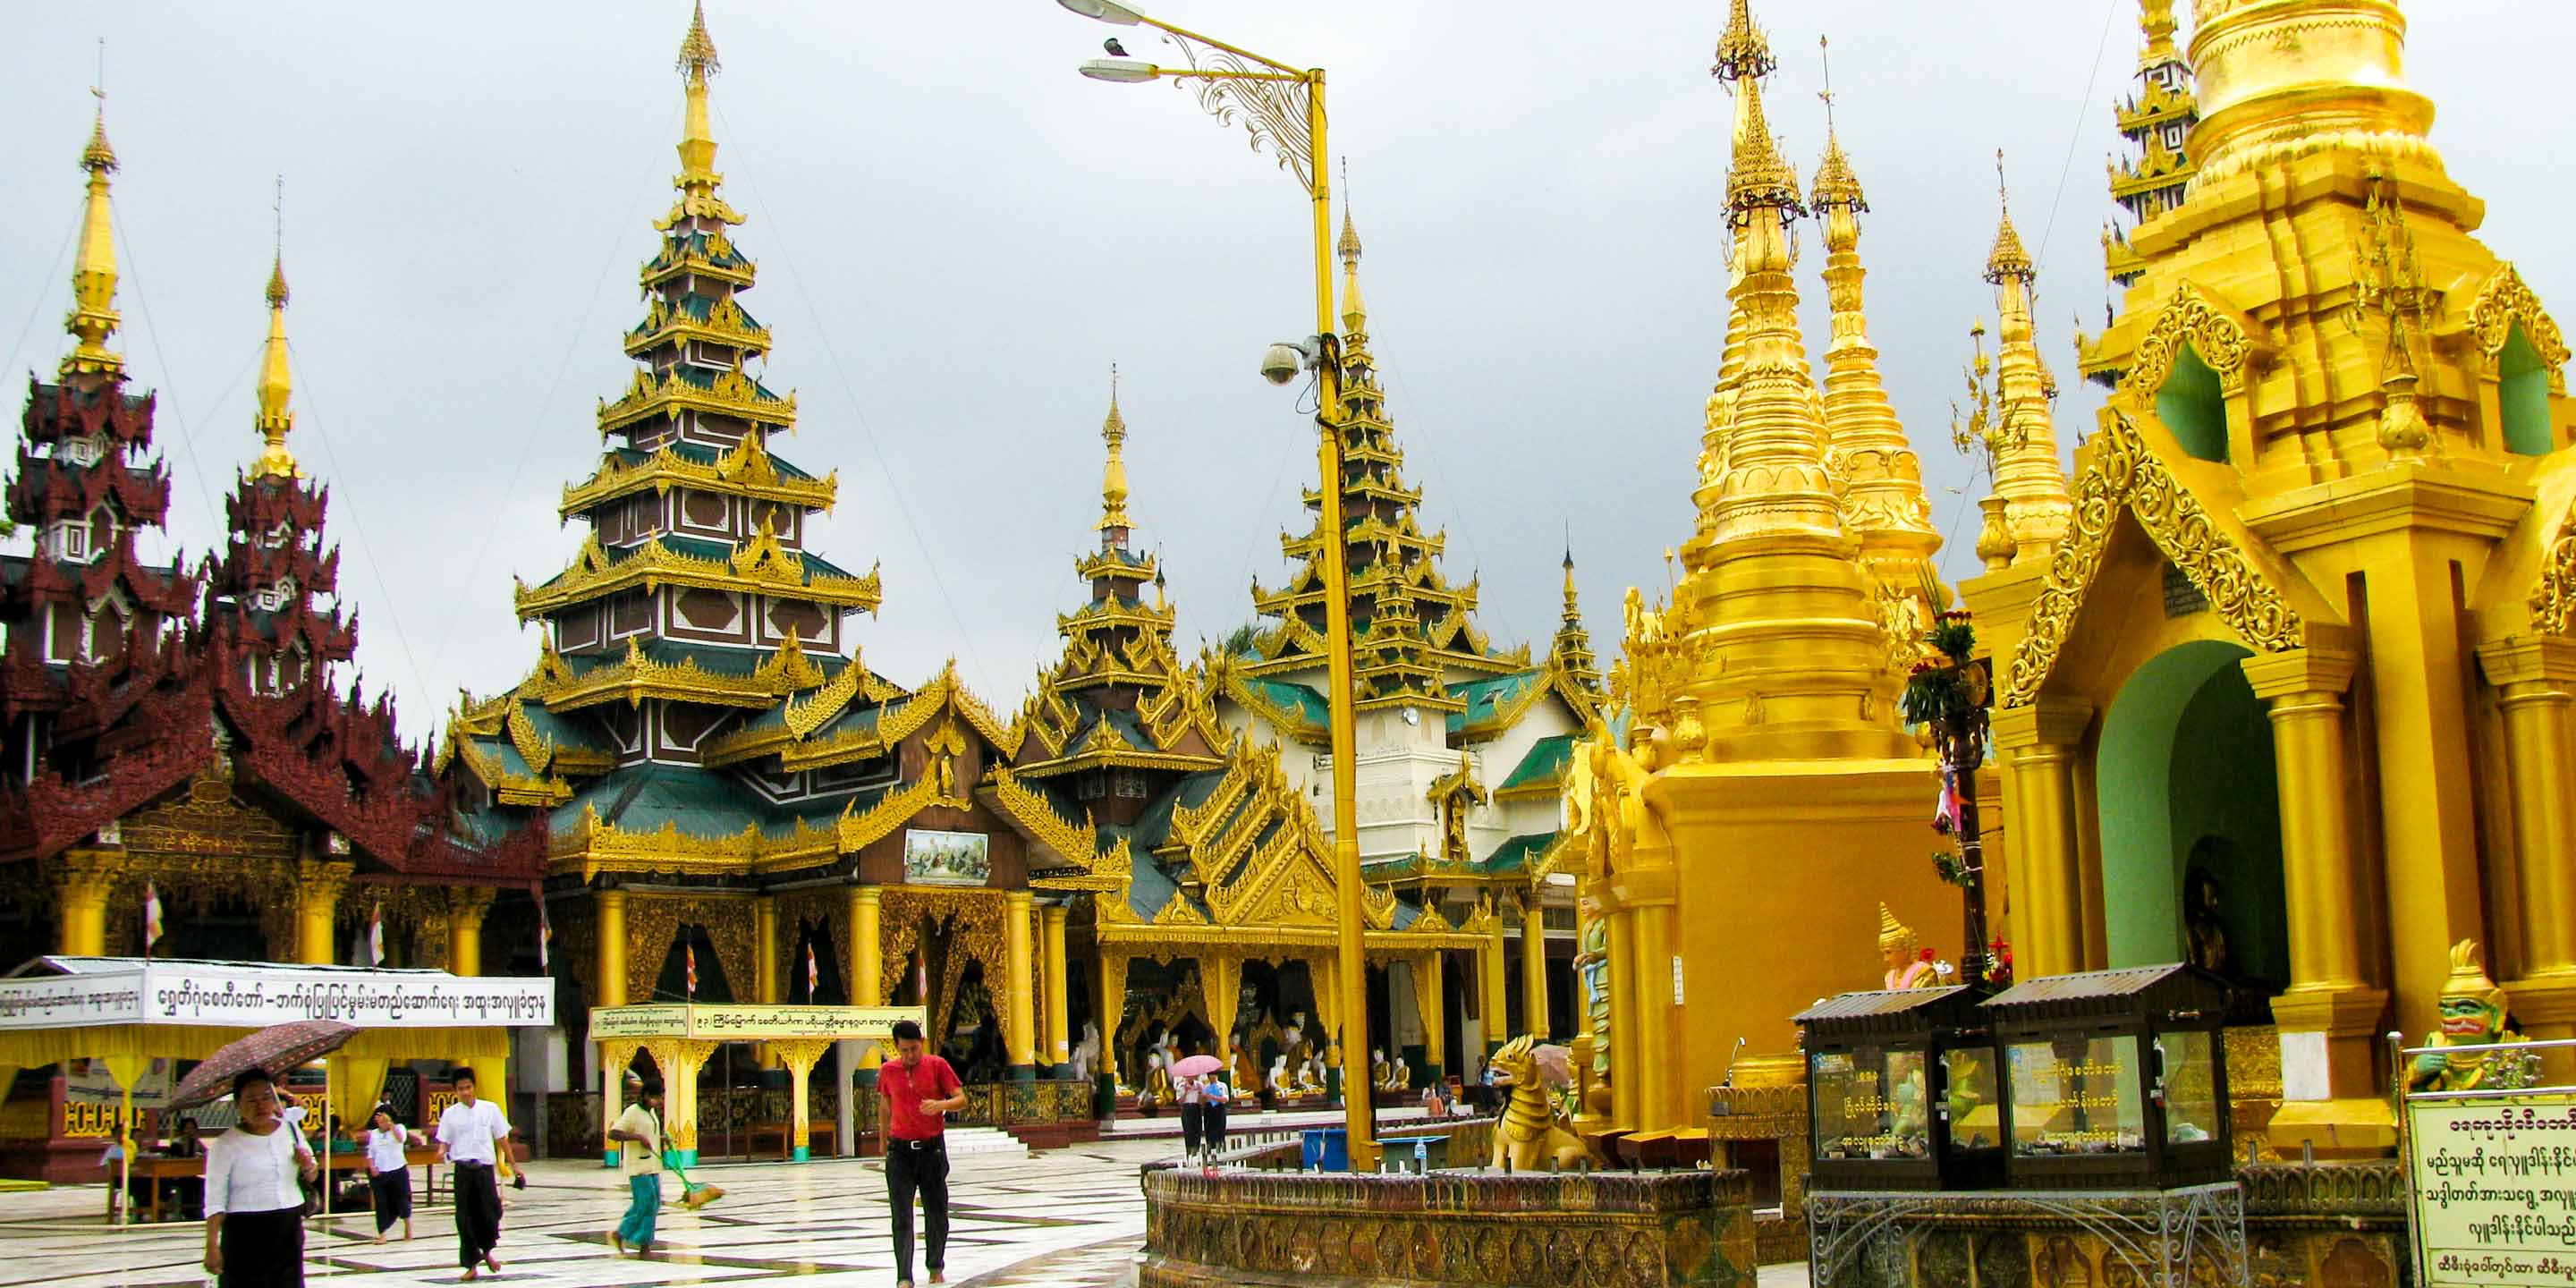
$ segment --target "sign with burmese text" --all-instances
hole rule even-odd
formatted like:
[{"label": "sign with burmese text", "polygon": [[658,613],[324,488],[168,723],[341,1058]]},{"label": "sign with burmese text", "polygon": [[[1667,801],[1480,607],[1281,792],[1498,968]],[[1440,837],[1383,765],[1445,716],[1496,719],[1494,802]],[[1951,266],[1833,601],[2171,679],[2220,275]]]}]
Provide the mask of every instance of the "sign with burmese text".
[{"label": "sign with burmese text", "polygon": [[135,959],[94,965],[72,974],[0,980],[0,1028],[49,1029],[132,1023],[257,1028],[304,1020],[331,1020],[363,1027],[548,1027],[553,1024],[554,980],[541,977],[464,977],[429,971]]},{"label": "sign with burmese text", "polygon": [[904,1018],[926,1025],[925,1009],[918,1006],[877,1006],[652,1004],[594,1009],[589,1014],[589,1035],[593,1040],[677,1038],[722,1041],[761,1041],[814,1038],[890,1041],[893,1025]]},{"label": "sign with burmese text", "polygon": [[2410,1142],[2409,1175],[2424,1288],[2529,1288],[2576,1285],[2576,1093],[2553,1092],[2463,1099],[2409,1099],[2408,1104]]}]

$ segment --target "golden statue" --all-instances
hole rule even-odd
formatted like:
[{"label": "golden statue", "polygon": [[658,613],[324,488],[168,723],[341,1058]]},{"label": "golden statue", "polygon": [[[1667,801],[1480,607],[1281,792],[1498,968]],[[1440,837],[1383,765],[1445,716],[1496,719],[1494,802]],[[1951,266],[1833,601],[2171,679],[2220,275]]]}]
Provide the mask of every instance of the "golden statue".
[{"label": "golden statue", "polygon": [[1890,909],[1883,902],[1879,904],[1880,926],[1878,945],[1884,965],[1883,988],[1892,991],[1932,986],[1937,981],[1933,965],[1919,949],[1915,932],[1895,919]]},{"label": "golden statue", "polygon": [[1488,1059],[1495,1087],[1508,1089],[1510,1101],[1493,1129],[1492,1166],[1509,1170],[1570,1170],[1578,1166],[1600,1166],[1601,1160],[1560,1114],[1550,1088],[1564,1085],[1568,1078],[1567,1051],[1562,1047],[1537,1045],[1536,1036],[1524,1034],[1501,1047]]},{"label": "golden statue", "polygon": [[[2474,1046],[2523,1041],[2522,1035],[2507,1027],[2506,994],[2483,972],[2476,940],[2462,939],[2450,949],[2451,973],[2443,985],[2438,1004],[2440,1030],[2426,1039],[2425,1046],[2444,1047]],[[2409,1090],[2458,1091],[2520,1087],[2528,1082],[2527,1057],[2500,1052],[2453,1055],[2436,1050],[2418,1055],[2409,1078]]]}]

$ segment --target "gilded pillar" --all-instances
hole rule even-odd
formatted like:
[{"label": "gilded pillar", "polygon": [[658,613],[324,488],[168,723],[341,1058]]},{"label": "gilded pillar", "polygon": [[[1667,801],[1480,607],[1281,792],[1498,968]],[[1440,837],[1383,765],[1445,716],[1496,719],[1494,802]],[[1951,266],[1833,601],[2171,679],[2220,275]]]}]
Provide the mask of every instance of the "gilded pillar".
[{"label": "gilded pillar", "polygon": [[2506,984],[2514,1012],[2532,1039],[2576,1038],[2576,762],[2569,755],[2576,722],[2571,720],[2571,689],[2576,689],[2576,642],[2557,637],[2515,637],[2482,645],[2477,650],[2488,680],[2499,688],[2507,751],[2521,938],[2517,977]]},{"label": "gilded pillar", "polygon": [[107,911],[115,880],[115,866],[124,861],[122,851],[75,849],[65,853],[63,870],[57,875],[58,951],[69,956],[104,956],[107,952]]},{"label": "gilded pillar", "polygon": [[2094,712],[2089,705],[2043,697],[2031,705],[1998,709],[1992,716],[1992,736],[2012,778],[2012,829],[2020,833],[2019,870],[2008,873],[2007,888],[2012,891],[2011,940],[2017,975],[2025,978],[2078,972],[2088,968],[2082,850],[2076,795],[2076,757]]},{"label": "gilded pillar", "polygon": [[1437,949],[1415,958],[1414,987],[1416,1007],[1424,1028],[1424,1077],[1439,1078],[1445,1071],[1446,1040],[1443,970],[1443,954]]},{"label": "gilded pillar", "polygon": [[832,1043],[825,1039],[795,1039],[769,1043],[772,1053],[783,1062],[791,1077],[791,1113],[790,1154],[793,1161],[808,1161],[810,1154],[810,1123],[809,1090],[811,1069]]},{"label": "gilded pillar", "polygon": [[1604,902],[1608,924],[1605,934],[1610,998],[1608,1014],[1611,1046],[1612,1127],[1624,1131],[1640,1130],[1639,1033],[1645,1028],[1640,1011],[1641,991],[1634,966],[1635,916],[1633,910]]},{"label": "gilded pillar", "polygon": [[354,873],[353,863],[306,859],[298,863],[296,891],[298,918],[298,962],[309,965],[335,965],[336,909]]},{"label": "gilded pillar", "polygon": [[1479,954],[1481,994],[1483,1053],[1489,1055],[1509,1039],[1507,1007],[1506,966],[1509,955],[1503,920],[1498,911],[1489,906],[1484,911],[1488,921],[1486,942]]},{"label": "gilded pillar", "polygon": [[2256,696],[2268,704],[2274,739],[2291,965],[2289,989],[2272,1005],[2276,1021],[2285,1036],[2285,1072],[2300,1061],[2287,1054],[2301,1046],[2300,1034],[2322,1035],[2322,1051],[2315,1037],[2307,1039],[2311,1066],[2319,1053],[2327,1086],[2290,1099],[2360,1098],[2372,1095],[2377,1065],[2375,1035],[2387,995],[2365,983],[2361,934],[2355,917],[2362,884],[2346,792],[2343,694],[2351,682],[2357,659],[2312,648],[2250,658],[2241,663]]},{"label": "gilded pillar", "polygon": [[[782,1002],[780,960],[781,954],[778,933],[776,897],[771,894],[761,894],[753,900],[753,951],[755,955],[755,996],[761,1005],[776,1005]],[[754,1056],[765,1069],[774,1069],[780,1066],[780,1054],[771,1043],[757,1043]]]},{"label": "gilded pillar", "polygon": [[[848,972],[846,976],[851,1003],[857,1006],[882,1006],[884,1001],[881,949],[881,891],[875,886],[852,885],[849,889],[847,922],[849,937]],[[883,1046],[877,1042],[867,1042],[857,1060],[859,1082],[870,1086],[883,1058]]]},{"label": "gilded pillar", "polygon": [[1232,1067],[1234,1031],[1239,1007],[1243,963],[1241,958],[1229,953],[1204,953],[1198,958],[1209,1024],[1215,1031],[1215,1053]]},{"label": "gilded pillar", "polygon": [[1127,1089],[1124,1079],[1126,1075],[1125,1053],[1117,1047],[1118,1033],[1124,1022],[1129,954],[1125,946],[1102,942],[1098,944],[1096,979],[1098,994],[1094,1009],[1096,1026],[1100,1037],[1099,1064],[1111,1071],[1114,1083],[1122,1090]]},{"label": "gilded pillar", "polygon": [[490,887],[459,886],[449,889],[449,947],[448,972],[460,976],[477,976],[482,974],[482,928],[496,894]]},{"label": "gilded pillar", "polygon": [[1046,1049],[1043,1054],[1050,1067],[1050,1076],[1060,1076],[1070,1061],[1067,937],[1069,907],[1059,903],[1041,907],[1041,953],[1044,988]]},{"label": "gilded pillar", "polygon": [[699,1161],[699,1070],[722,1044],[711,1040],[676,1039],[654,1045],[657,1062],[665,1068],[666,1114],[665,1123],[673,1148],[680,1153],[682,1166],[695,1166]]},{"label": "gilded pillar", "polygon": [[1540,890],[1534,886],[1521,899],[1522,915],[1520,942],[1524,1032],[1539,1035],[1543,1041],[1553,1033],[1546,973],[1546,951],[1544,917]]},{"label": "gilded pillar", "polygon": [[1680,1067],[1680,1056],[1672,1035],[1681,999],[1675,996],[1676,958],[1671,931],[1672,904],[1658,903],[1640,907],[1634,914],[1631,965],[1636,977],[1634,1023],[1619,1026],[1636,1031],[1635,1062],[1621,1078],[1633,1077],[1637,1092],[1636,1130],[1643,1132],[1666,1130],[1682,1125],[1674,1076]]},{"label": "gilded pillar", "polygon": [[1011,1075],[1016,1081],[1034,1078],[1034,962],[1031,943],[1032,893],[1024,889],[1007,892],[1005,914],[1006,998],[1005,1038]]},{"label": "gilded pillar", "polygon": [[627,1005],[628,993],[626,891],[614,888],[601,888],[594,893],[596,956],[593,983],[593,1004],[600,1008]]}]

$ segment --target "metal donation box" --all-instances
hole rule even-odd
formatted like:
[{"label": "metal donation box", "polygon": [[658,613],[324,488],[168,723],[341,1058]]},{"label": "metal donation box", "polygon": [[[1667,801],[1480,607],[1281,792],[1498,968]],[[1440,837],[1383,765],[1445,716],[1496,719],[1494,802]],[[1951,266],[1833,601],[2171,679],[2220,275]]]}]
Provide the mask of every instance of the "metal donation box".
[{"label": "metal donation box", "polygon": [[1998,1104],[1995,1050],[1978,997],[1964,987],[1849,993],[1824,1001],[1799,1015],[1808,1062],[1812,1186],[1819,1189],[1989,1189],[2002,1181],[2004,1126]]},{"label": "metal donation box", "polygon": [[2231,990],[2217,977],[2188,965],[2170,964],[2032,979],[1984,1002],[2005,1064],[2003,1124],[2011,1148],[2005,1174],[2013,1187],[2027,1189],[2162,1189],[2229,1181],[2233,1176],[2229,1105],[2222,1036]]}]

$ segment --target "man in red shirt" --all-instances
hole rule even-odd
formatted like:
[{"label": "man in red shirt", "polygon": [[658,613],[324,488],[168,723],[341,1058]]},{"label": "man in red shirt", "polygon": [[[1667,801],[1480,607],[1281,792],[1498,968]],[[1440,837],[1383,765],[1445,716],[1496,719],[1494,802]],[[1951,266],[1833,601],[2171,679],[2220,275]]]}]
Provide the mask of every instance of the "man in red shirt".
[{"label": "man in red shirt", "polygon": [[944,1283],[944,1252],[948,1222],[948,1162],[944,1147],[944,1113],[963,1109],[966,1101],[959,1078],[942,1056],[926,1054],[923,1032],[915,1021],[898,1020],[891,1032],[899,1057],[879,1070],[877,1088],[886,1101],[886,1174],[899,1288],[912,1288],[913,1229],[912,1214],[917,1191],[925,1217],[925,1263],[930,1284]]}]

